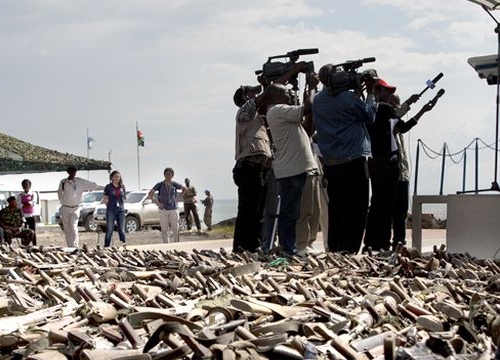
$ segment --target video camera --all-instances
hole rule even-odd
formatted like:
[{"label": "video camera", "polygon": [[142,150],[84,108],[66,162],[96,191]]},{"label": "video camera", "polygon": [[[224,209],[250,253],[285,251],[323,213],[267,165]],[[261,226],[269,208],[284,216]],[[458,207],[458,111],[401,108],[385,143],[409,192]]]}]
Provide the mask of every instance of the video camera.
[{"label": "video camera", "polygon": [[330,92],[334,95],[338,94],[346,90],[362,90],[363,86],[366,81],[374,81],[378,80],[377,72],[373,69],[369,69],[359,73],[355,71],[365,63],[373,62],[377,59],[374,57],[365,58],[356,60],[350,60],[340,64],[333,65],[328,75],[328,85]]},{"label": "video camera", "polygon": [[[256,70],[255,74],[260,76],[266,80],[266,82],[271,83],[292,69],[301,55],[307,55],[320,53],[317,48],[313,48],[309,49],[300,49],[288,52],[287,54],[273,56],[269,57],[267,62],[263,64],[262,70]],[[311,61],[306,63],[306,67],[300,71],[304,73],[314,72],[314,63]],[[294,90],[298,90],[297,76],[295,76],[288,82],[294,86]],[[278,59],[280,58],[289,58],[289,62],[271,61],[274,59]]]}]

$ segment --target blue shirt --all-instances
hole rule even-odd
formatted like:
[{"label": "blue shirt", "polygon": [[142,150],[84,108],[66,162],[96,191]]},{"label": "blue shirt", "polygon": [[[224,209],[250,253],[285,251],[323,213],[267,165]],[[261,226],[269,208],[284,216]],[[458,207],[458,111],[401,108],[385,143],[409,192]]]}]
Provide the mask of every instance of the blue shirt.
[{"label": "blue shirt", "polygon": [[365,103],[351,91],[344,91],[334,96],[330,94],[327,88],[325,88],[314,97],[313,106],[313,117],[317,133],[317,140],[320,151],[324,161],[325,165],[341,164],[363,156],[371,156],[371,147],[369,135],[365,124],[374,123],[377,106],[373,95],[368,96]]},{"label": "blue shirt", "polygon": [[163,181],[156,184],[153,188],[156,191],[158,191],[158,201],[163,204],[163,209],[168,210],[177,210],[176,196],[177,198],[177,189],[182,189],[182,185],[172,180],[169,186],[167,186],[164,181]]},{"label": "blue shirt", "polygon": [[115,209],[117,208],[124,209],[124,200],[126,197],[125,193],[125,189],[122,187],[117,188],[111,183],[110,183],[105,186],[104,191],[104,195],[108,197],[107,208],[110,209]]}]

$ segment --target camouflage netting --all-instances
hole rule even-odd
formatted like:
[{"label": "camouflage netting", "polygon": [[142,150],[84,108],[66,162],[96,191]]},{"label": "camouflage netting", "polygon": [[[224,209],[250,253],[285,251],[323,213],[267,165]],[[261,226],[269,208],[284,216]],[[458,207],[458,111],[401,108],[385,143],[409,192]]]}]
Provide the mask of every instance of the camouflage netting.
[{"label": "camouflage netting", "polygon": [[34,173],[49,172],[66,171],[68,165],[74,165],[80,170],[108,170],[112,167],[110,162],[85,158],[85,157],[64,153],[34,145],[5,134],[0,133],[0,175],[11,174]]}]

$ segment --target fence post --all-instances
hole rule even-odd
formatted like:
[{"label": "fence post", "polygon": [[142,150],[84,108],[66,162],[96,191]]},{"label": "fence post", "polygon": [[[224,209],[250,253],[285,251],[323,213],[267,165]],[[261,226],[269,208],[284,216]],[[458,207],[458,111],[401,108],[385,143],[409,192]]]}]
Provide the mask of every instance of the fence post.
[{"label": "fence post", "polygon": [[478,178],[479,158],[479,153],[478,138],[476,138],[475,141],[475,192],[477,195],[478,191],[478,182],[479,182]]},{"label": "fence post", "polygon": [[464,155],[463,159],[464,159],[463,169],[462,192],[465,192],[466,184],[466,163],[467,159],[466,152],[467,148],[464,148]]},{"label": "fence post", "polygon": [[417,142],[416,159],[415,166],[415,170],[414,189],[414,195],[417,195],[417,191],[418,175],[419,163],[420,145],[421,140],[419,139],[418,138]]},{"label": "fence post", "polygon": [[445,168],[446,150],[446,143],[444,143],[443,146],[442,163],[441,174],[441,178],[439,195],[443,195],[444,178]]}]

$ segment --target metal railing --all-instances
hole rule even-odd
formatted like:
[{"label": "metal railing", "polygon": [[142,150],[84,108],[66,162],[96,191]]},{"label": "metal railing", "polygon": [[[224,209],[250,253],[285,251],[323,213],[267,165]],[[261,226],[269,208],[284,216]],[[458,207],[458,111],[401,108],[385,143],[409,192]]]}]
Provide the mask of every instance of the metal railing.
[{"label": "metal railing", "polygon": [[[418,139],[417,144],[415,164],[415,171],[413,192],[414,196],[418,194],[418,185],[420,160],[421,150],[429,159],[434,160],[441,159],[439,195],[443,195],[444,184],[445,180],[446,162],[449,160],[457,165],[463,162],[462,169],[462,190],[456,193],[477,193],[485,191],[500,191],[495,181],[492,183],[492,187],[487,189],[479,189],[479,155],[481,150],[490,150],[495,151],[495,144],[487,144],[479,138],[475,138],[465,147],[460,151],[453,153],[450,150],[446,141],[439,152],[431,148],[420,139]],[[467,151],[473,149],[474,153],[474,190],[466,190],[467,166]]]}]

